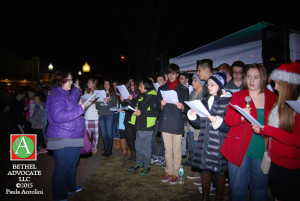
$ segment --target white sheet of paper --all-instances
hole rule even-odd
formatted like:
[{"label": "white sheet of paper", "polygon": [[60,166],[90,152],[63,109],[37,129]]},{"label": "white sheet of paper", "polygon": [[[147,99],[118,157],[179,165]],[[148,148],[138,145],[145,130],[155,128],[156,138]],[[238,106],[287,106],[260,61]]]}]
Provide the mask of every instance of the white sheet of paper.
[{"label": "white sheet of paper", "polygon": [[121,97],[122,95],[124,99],[128,99],[129,97],[129,93],[126,87],[124,86],[126,85],[121,85],[117,86],[117,87],[121,95]]},{"label": "white sheet of paper", "polygon": [[97,97],[96,95],[97,99],[98,97],[97,102],[105,102],[104,99],[105,97],[106,99],[106,94],[105,90],[94,90],[94,93],[98,92],[97,93]]},{"label": "white sheet of paper", "polygon": [[179,102],[178,99],[177,92],[174,90],[170,90],[164,91],[162,90],[160,91],[162,96],[163,100],[167,100],[169,102],[167,103],[172,103]]},{"label": "white sheet of paper", "polygon": [[256,126],[261,127],[262,125],[254,118],[240,107],[236,105],[234,105],[230,103],[229,104],[238,110],[241,115],[251,123],[255,125]]},{"label": "white sheet of paper", "polygon": [[121,109],[117,107],[112,107],[108,110],[116,112],[121,112]]},{"label": "white sheet of paper", "polygon": [[86,101],[91,95],[87,93],[83,95],[80,97],[80,98]]},{"label": "white sheet of paper", "polygon": [[121,109],[127,110],[131,110],[135,112],[136,110],[129,105],[124,107]]},{"label": "white sheet of paper", "polygon": [[299,114],[300,114],[300,100],[294,101],[290,100],[286,100],[286,103],[291,107]]},{"label": "white sheet of paper", "polygon": [[208,117],[206,116],[211,114],[207,111],[207,110],[203,104],[200,100],[195,100],[191,101],[185,101],[186,104],[192,109],[201,117]]},{"label": "white sheet of paper", "polygon": [[157,83],[153,83],[155,90],[158,91],[158,88],[161,86]]},{"label": "white sheet of paper", "polygon": [[95,93],[89,97],[84,104],[86,104],[94,98],[95,98],[98,93],[97,92],[93,92]]}]

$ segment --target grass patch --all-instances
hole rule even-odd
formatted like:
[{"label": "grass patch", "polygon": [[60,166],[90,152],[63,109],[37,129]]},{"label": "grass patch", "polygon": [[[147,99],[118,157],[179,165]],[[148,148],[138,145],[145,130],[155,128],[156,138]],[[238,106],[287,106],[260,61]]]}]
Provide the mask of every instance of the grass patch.
[{"label": "grass patch", "polygon": [[[162,183],[161,178],[165,173],[163,167],[152,163],[150,172],[147,176],[140,175],[140,171],[134,172],[128,171],[128,168],[137,164],[133,161],[129,161],[125,158],[122,158],[120,149],[113,149],[113,155],[108,158],[101,157],[101,152],[91,157],[100,157],[100,166],[91,177],[83,184],[77,184],[79,185],[83,185],[83,191],[70,196],[69,200],[74,201],[132,201],[130,200],[139,201],[183,201],[187,200],[191,201],[196,200],[201,200],[201,195],[199,192],[198,187],[193,184],[194,180],[187,179],[186,176],[191,173],[191,168],[184,165],[185,174],[185,179],[184,184],[171,185],[168,183]],[[228,187],[226,190],[224,200],[229,200],[229,196]],[[102,151],[102,148],[98,149]],[[213,196],[211,196],[213,201]]]}]

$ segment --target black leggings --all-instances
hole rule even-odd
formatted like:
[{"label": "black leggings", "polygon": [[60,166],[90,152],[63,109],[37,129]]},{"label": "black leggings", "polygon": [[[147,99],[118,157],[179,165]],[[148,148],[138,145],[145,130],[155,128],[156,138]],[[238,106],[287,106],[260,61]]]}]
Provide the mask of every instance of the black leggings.
[{"label": "black leggings", "polygon": [[136,151],[135,146],[136,134],[136,130],[134,125],[128,124],[126,125],[125,126],[125,133],[128,145],[130,149],[130,151]]},{"label": "black leggings", "polygon": [[271,162],[271,166],[269,172],[269,180],[272,192],[276,199],[283,201],[287,200],[288,201],[293,200],[299,196],[300,176],[300,169],[287,169],[277,165]]}]

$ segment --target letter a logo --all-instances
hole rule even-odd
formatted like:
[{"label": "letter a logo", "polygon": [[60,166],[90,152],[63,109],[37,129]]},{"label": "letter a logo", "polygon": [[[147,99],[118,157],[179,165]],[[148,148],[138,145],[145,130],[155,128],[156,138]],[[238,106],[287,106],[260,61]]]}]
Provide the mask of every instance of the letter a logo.
[{"label": "letter a logo", "polygon": [[30,161],[35,160],[37,159],[36,154],[37,156],[36,147],[36,135],[34,134],[11,134],[10,147],[10,156],[11,156],[10,160],[25,161],[23,160]]}]

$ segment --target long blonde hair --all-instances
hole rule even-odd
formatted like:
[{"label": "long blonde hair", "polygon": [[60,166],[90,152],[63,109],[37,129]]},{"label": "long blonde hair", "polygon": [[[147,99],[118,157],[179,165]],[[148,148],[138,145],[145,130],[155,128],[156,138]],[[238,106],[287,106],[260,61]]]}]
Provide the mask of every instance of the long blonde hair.
[{"label": "long blonde hair", "polygon": [[292,84],[281,80],[277,80],[279,81],[279,94],[277,102],[274,106],[278,105],[279,124],[279,128],[288,132],[292,132],[295,122],[294,115],[295,117],[295,111],[284,101],[289,100],[297,100],[300,95],[300,85]]},{"label": "long blonde hair", "polygon": [[87,80],[90,81],[91,81],[93,85],[93,89],[88,88],[86,89],[86,93],[92,93],[93,94],[95,89],[96,91],[98,87],[98,80],[94,78],[90,78],[90,79]]}]

